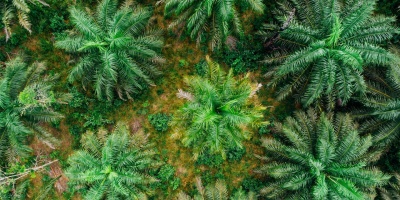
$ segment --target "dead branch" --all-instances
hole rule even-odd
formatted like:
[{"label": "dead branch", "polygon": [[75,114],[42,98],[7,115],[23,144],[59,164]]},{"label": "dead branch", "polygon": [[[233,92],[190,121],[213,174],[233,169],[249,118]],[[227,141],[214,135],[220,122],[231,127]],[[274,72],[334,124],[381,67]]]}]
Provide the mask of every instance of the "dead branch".
[{"label": "dead branch", "polygon": [[194,97],[191,93],[181,90],[183,89],[178,89],[178,93],[176,93],[177,97],[181,99],[185,99],[191,101],[195,100],[194,99]]},{"label": "dead branch", "polygon": [[10,173],[12,174],[4,173],[4,176],[0,171],[0,185],[6,185],[12,183],[13,183],[18,180],[23,178],[32,172],[36,172],[41,171],[46,167],[56,162],[58,162],[58,160],[54,160],[39,166],[37,166],[37,162],[34,167],[25,169],[24,172],[18,173]]}]

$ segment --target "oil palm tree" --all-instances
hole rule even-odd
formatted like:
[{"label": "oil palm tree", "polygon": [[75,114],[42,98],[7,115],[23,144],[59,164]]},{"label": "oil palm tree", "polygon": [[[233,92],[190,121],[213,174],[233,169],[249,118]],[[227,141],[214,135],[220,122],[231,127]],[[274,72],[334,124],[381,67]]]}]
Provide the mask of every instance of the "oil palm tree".
[{"label": "oil palm tree", "polygon": [[268,45],[272,40],[282,51],[267,58],[264,62],[278,65],[269,73],[273,78],[270,85],[275,87],[279,84],[278,101],[294,93],[298,94],[302,103],[306,107],[315,102],[326,99],[330,108],[334,107],[336,99],[341,104],[345,105],[354,94],[363,94],[367,87],[362,73],[366,67],[389,66],[397,57],[379,45],[391,39],[398,30],[393,24],[396,18],[374,15],[376,0],[319,0],[315,1],[301,0],[286,0],[281,6],[279,11],[282,16],[278,19],[285,25],[266,25],[260,33],[266,40]]},{"label": "oil palm tree", "polygon": [[295,117],[288,117],[283,124],[277,124],[277,131],[282,134],[282,139],[266,138],[263,144],[266,150],[267,156],[263,158],[269,161],[257,171],[270,177],[271,181],[261,192],[269,198],[275,199],[279,198],[290,199],[365,199],[372,194],[376,186],[382,186],[391,177],[384,174],[376,168],[366,166],[370,161],[375,160],[374,154],[370,154],[368,151],[372,144],[372,136],[360,137],[349,115],[338,115],[334,120],[332,115],[322,113],[319,117],[313,109],[307,112],[299,111],[295,112]]},{"label": "oil palm tree", "polygon": [[150,10],[137,7],[132,7],[128,1],[118,10],[117,0],[102,0],[100,4],[98,5],[94,14],[87,13],[81,9],[74,7],[70,9],[71,18],[70,19],[75,28],[70,33],[68,37],[62,38],[55,43],[57,47],[64,49],[68,52],[75,53],[80,59],[70,73],[69,77],[69,81],[81,80],[82,84],[85,88],[93,88],[98,98],[102,100],[105,96],[109,100],[113,99],[115,91],[121,99],[127,98],[131,99],[133,94],[137,93],[152,83],[151,77],[160,73],[155,67],[164,60],[159,55],[163,43],[160,36],[160,32],[148,28],[149,20],[152,15]]},{"label": "oil palm tree", "polygon": [[7,62],[4,71],[0,77],[0,156],[2,159],[0,163],[4,163],[4,158],[9,161],[14,161],[21,158],[26,157],[30,150],[25,141],[28,135],[34,133],[37,137],[50,146],[54,143],[54,139],[40,124],[44,122],[51,122],[59,119],[63,116],[52,109],[52,105],[64,103],[68,99],[68,95],[58,94],[52,91],[56,76],[43,76],[46,69],[44,63],[36,62],[28,67],[21,57],[17,57]]},{"label": "oil palm tree", "polygon": [[[398,64],[393,64],[386,70],[379,69],[371,70],[366,70],[364,73],[367,79],[367,90],[366,95],[358,99],[364,106],[363,108],[358,108],[353,114],[362,124],[360,131],[366,134],[373,134],[374,151],[385,151],[385,154],[380,159],[378,163],[382,164],[385,169],[393,175],[388,185],[378,189],[378,199],[400,199],[400,177],[398,168],[399,158],[398,138],[400,135],[400,103],[399,105],[400,97],[400,69]],[[391,48],[396,55],[399,55],[399,49]]]},{"label": "oil palm tree", "polygon": [[109,134],[104,130],[100,130],[96,135],[92,132],[88,132],[82,136],[81,142],[83,149],[76,152],[67,160],[70,165],[65,172],[73,186],[83,191],[83,198],[89,200],[112,199],[146,199],[146,196],[153,194],[150,185],[158,180],[148,174],[150,169],[159,167],[160,163],[155,158],[156,154],[153,145],[147,142],[147,136],[138,132],[131,136],[126,125],[118,124],[114,131]]},{"label": "oil palm tree", "polygon": [[248,7],[254,12],[262,14],[266,6],[262,2],[262,0],[204,0],[192,1],[170,0],[166,0],[165,11],[165,15],[168,16],[174,14],[180,16],[168,27],[172,28],[175,27],[182,28],[187,31],[192,39],[196,39],[198,44],[203,38],[207,38],[207,41],[211,41],[211,49],[213,50],[221,48],[223,44],[227,42],[228,36],[242,36],[244,33],[240,20],[239,12],[239,8]]},{"label": "oil palm tree", "polygon": [[250,138],[249,126],[259,126],[263,117],[262,113],[265,108],[255,103],[255,94],[261,85],[253,85],[250,81],[248,75],[239,79],[234,78],[232,70],[227,74],[221,69],[219,65],[207,57],[204,68],[206,69],[206,75],[203,77],[198,76],[185,78],[185,82],[189,86],[188,91],[179,90],[178,97],[183,98],[187,101],[178,111],[174,117],[177,125],[183,129],[176,131],[179,136],[183,136],[182,142],[186,146],[193,147],[195,158],[206,150],[210,153],[215,154],[220,153],[225,159],[227,150],[232,147],[241,148],[243,140]]},{"label": "oil palm tree", "polygon": [[2,0],[0,3],[0,16],[2,16],[2,23],[4,27],[4,32],[6,36],[6,40],[7,40],[11,37],[12,31],[11,33],[11,28],[13,24],[13,19],[17,18],[20,25],[22,26],[31,33],[31,24],[28,18],[28,14],[30,11],[28,4],[29,3],[39,3],[46,6],[50,6],[43,0],[27,0],[29,1],[23,0]]},{"label": "oil palm tree", "polygon": [[196,187],[198,194],[193,197],[193,198],[183,192],[178,193],[176,200],[229,200],[227,199],[233,200],[255,200],[257,199],[255,193],[253,192],[246,193],[241,189],[237,190],[236,192],[231,195],[229,195],[225,181],[221,180],[217,180],[214,184],[207,185],[205,188],[203,185],[200,178],[196,177]]},{"label": "oil palm tree", "polygon": [[400,135],[400,69],[398,65],[393,65],[387,69],[389,70],[370,70],[365,73],[368,78],[367,86],[368,86],[366,95],[359,99],[367,109],[360,109],[354,113],[355,118],[365,119],[360,130],[366,133],[373,133],[373,140],[377,147],[383,148],[387,148],[391,145],[397,145],[397,140]]}]

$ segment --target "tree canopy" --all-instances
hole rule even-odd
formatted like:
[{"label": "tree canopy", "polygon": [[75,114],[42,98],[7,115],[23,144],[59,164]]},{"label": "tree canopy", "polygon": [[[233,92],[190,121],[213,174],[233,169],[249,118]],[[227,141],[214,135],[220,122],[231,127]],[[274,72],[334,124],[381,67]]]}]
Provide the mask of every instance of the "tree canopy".
[{"label": "tree canopy", "polygon": [[229,148],[234,147],[242,148],[242,141],[251,137],[249,129],[261,125],[263,116],[262,112],[266,108],[256,103],[255,98],[255,94],[260,87],[256,84],[252,84],[248,75],[235,80],[232,69],[226,74],[217,63],[208,58],[204,66],[206,73],[204,77],[198,76],[185,78],[185,82],[189,87],[187,91],[180,90],[177,94],[177,96],[186,100],[186,102],[178,111],[175,116],[175,123],[184,128],[179,131],[183,137],[182,141],[185,146],[189,146],[193,148],[195,155],[202,153],[206,150],[213,154],[217,153],[226,158],[226,152]]},{"label": "tree canopy", "polygon": [[260,191],[270,198],[311,199],[366,199],[373,195],[374,188],[385,184],[390,177],[384,174],[376,168],[367,168],[368,164],[373,160],[374,155],[367,152],[372,145],[372,136],[361,137],[355,128],[353,123],[349,115],[338,114],[335,118],[328,114],[322,113],[319,117],[315,110],[308,110],[308,112],[296,111],[294,117],[287,117],[283,124],[277,124],[277,129],[282,135],[282,139],[266,138],[263,144],[267,153],[266,160],[268,161],[258,171],[273,179]]},{"label": "tree canopy", "polygon": [[68,160],[70,167],[66,170],[66,174],[70,180],[71,184],[78,189],[83,188],[84,199],[91,200],[112,199],[143,199],[152,194],[151,183],[157,182],[157,179],[149,175],[149,170],[159,167],[161,163],[157,160],[153,145],[147,142],[147,136],[143,134],[137,133],[131,137],[127,125],[119,124],[109,135],[106,130],[101,130],[96,134],[92,132],[87,132],[82,138],[82,145],[83,149],[75,152]]},{"label": "tree canopy", "polygon": [[51,122],[62,118],[61,114],[53,110],[53,105],[65,103],[70,95],[57,93],[53,91],[54,82],[57,77],[53,76],[44,75],[46,68],[44,63],[36,62],[29,66],[24,61],[22,57],[19,56],[5,63],[5,70],[0,77],[0,153],[0,157],[7,160],[14,161],[24,158],[30,153],[30,149],[26,144],[27,135],[34,134],[48,145],[53,146],[56,141],[40,124],[42,122]]},{"label": "tree canopy", "polygon": [[267,41],[278,32],[279,36],[275,43],[283,51],[267,57],[265,62],[271,64],[279,64],[269,73],[274,76],[270,85],[278,87],[278,100],[282,99],[293,93],[298,94],[304,106],[309,106],[313,103],[325,99],[331,109],[334,105],[337,99],[341,105],[345,105],[353,96],[365,93],[366,85],[362,72],[368,67],[375,68],[379,66],[388,66],[399,59],[380,45],[390,40],[394,34],[398,33],[398,29],[394,26],[395,18],[382,16],[374,14],[376,0],[370,0],[363,1],[355,0],[346,1],[334,0],[319,1],[297,0],[282,2],[279,13],[281,13],[280,22],[287,25],[282,31],[282,25],[266,25],[261,33]]},{"label": "tree canopy", "polygon": [[71,21],[75,29],[69,32],[69,35],[58,40],[56,46],[77,55],[78,61],[71,71],[69,77],[69,81],[73,81],[80,80],[84,88],[93,89],[98,99],[106,99],[110,100],[114,98],[115,94],[122,99],[132,99],[134,94],[138,93],[152,83],[151,77],[158,75],[157,65],[163,61],[159,53],[163,44],[159,31],[149,28],[149,20],[152,15],[152,11],[148,8],[132,7],[132,1],[127,1],[118,10],[118,4],[117,0],[102,0],[92,15],[79,8],[75,7],[70,8]]}]

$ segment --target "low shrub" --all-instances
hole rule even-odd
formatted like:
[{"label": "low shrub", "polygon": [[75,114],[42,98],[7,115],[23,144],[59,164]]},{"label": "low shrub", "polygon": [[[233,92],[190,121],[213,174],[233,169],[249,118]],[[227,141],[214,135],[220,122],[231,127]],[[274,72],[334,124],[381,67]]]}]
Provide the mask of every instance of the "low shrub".
[{"label": "low shrub", "polygon": [[253,177],[246,177],[242,182],[242,184],[241,184],[244,190],[248,191],[252,191],[256,192],[260,190],[263,186],[263,182]]},{"label": "low shrub", "polygon": [[198,62],[198,63],[194,65],[195,71],[196,74],[200,76],[204,76],[206,72],[206,71],[205,67],[208,66],[204,63],[207,62],[203,59]]},{"label": "low shrub", "polygon": [[188,65],[189,64],[186,60],[182,59],[180,60],[179,61],[179,67],[184,67]]},{"label": "low shrub", "polygon": [[98,112],[91,112],[91,114],[90,115],[86,115],[84,116],[85,122],[83,126],[86,128],[93,130],[99,127],[105,126],[105,125],[113,123],[111,122],[113,121],[104,118],[102,114]]},{"label": "low shrub", "polygon": [[245,154],[246,153],[246,149],[244,147],[242,148],[234,148],[230,149],[227,153],[227,160],[230,161],[240,161]]},{"label": "low shrub", "polygon": [[259,44],[261,43],[255,44],[249,39],[245,40],[245,41],[237,43],[237,46],[235,50],[227,51],[222,55],[222,59],[226,64],[232,68],[235,74],[239,74],[244,73],[258,69],[259,65],[259,61],[263,59],[263,56],[261,52],[263,47]]},{"label": "low shrub", "polygon": [[162,113],[156,113],[158,114],[153,114],[148,116],[148,119],[150,123],[155,129],[155,130],[159,132],[163,132],[167,131],[169,122],[170,122],[172,117],[169,115]]},{"label": "low shrub", "polygon": [[213,155],[207,152],[202,154],[198,157],[198,158],[196,162],[197,165],[205,165],[211,167],[217,167],[221,166],[224,161],[223,157],[219,154],[217,154]]},{"label": "low shrub", "polygon": [[156,175],[156,176],[160,181],[161,182],[157,182],[154,186],[161,189],[165,191],[170,187],[173,189],[171,190],[176,190],[180,185],[181,181],[180,178],[179,178],[174,175],[176,170],[175,169],[172,165],[166,164],[162,166]]},{"label": "low shrub", "polygon": [[271,128],[270,127],[274,125],[270,124],[268,125],[263,125],[259,127],[258,132],[260,135],[266,135],[270,133],[271,132]]}]

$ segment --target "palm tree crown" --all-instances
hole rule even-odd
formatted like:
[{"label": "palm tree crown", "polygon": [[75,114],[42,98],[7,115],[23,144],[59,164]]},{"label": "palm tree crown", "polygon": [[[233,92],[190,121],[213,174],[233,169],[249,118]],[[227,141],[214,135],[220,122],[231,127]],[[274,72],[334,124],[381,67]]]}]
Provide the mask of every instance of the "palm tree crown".
[{"label": "palm tree crown", "polygon": [[186,78],[185,81],[189,86],[189,92],[179,91],[178,97],[186,98],[187,102],[176,114],[175,120],[179,127],[184,127],[183,134],[183,142],[185,146],[192,146],[195,151],[195,156],[207,150],[213,153],[220,153],[224,158],[228,148],[235,147],[242,147],[241,141],[249,138],[250,134],[246,130],[248,125],[259,125],[263,116],[262,112],[265,108],[254,103],[254,94],[260,88],[251,84],[248,75],[236,81],[231,69],[227,75],[218,64],[212,61],[207,56],[206,68],[207,68],[205,77],[194,77]]},{"label": "palm tree crown", "polygon": [[11,36],[11,32],[12,22],[15,17],[17,17],[20,24],[22,26],[31,33],[31,24],[28,18],[28,14],[30,11],[28,4],[28,2],[35,3],[39,3],[46,6],[49,6],[45,1],[41,0],[28,0],[30,1],[22,0],[2,0],[0,3],[0,13],[2,17],[2,22],[4,27],[4,31],[6,36],[6,40],[8,40]]},{"label": "palm tree crown", "polygon": [[44,64],[36,62],[29,67],[25,64],[21,57],[18,57],[6,63],[6,68],[0,79],[0,158],[17,159],[26,156],[30,149],[24,143],[27,135],[31,133],[37,133],[36,136],[50,146],[53,141],[51,135],[38,124],[41,122],[48,122],[60,119],[62,115],[52,110],[52,106],[56,103],[64,103],[67,99],[68,95],[61,95],[53,92],[52,89],[56,76],[41,76],[46,69]]},{"label": "palm tree crown", "polygon": [[157,180],[148,174],[148,170],[159,166],[160,162],[156,161],[155,156],[154,146],[147,142],[147,136],[140,132],[131,137],[126,125],[118,125],[109,136],[105,130],[100,130],[97,135],[89,132],[82,136],[82,144],[83,150],[76,151],[68,160],[70,167],[66,170],[66,174],[72,184],[78,188],[84,188],[84,199],[90,200],[111,199],[145,199],[147,195],[152,194],[149,184],[156,182]]},{"label": "palm tree crown", "polygon": [[267,63],[281,64],[269,73],[274,76],[271,85],[284,84],[279,90],[278,99],[283,99],[295,91],[300,94],[302,103],[307,106],[319,100],[322,96],[326,96],[329,104],[333,107],[335,100],[339,100],[345,105],[354,93],[364,93],[366,88],[365,82],[362,75],[363,70],[366,66],[373,67],[379,65],[387,67],[396,57],[378,45],[389,40],[398,29],[392,25],[396,18],[374,15],[375,0],[322,0],[309,2],[308,0],[289,0],[281,5],[281,13],[290,10],[295,13],[292,20],[284,15],[280,20],[290,24],[282,32],[281,27],[274,25],[267,25],[265,31],[260,31],[267,39],[278,32],[280,32],[276,43],[282,47],[282,52],[266,59]]},{"label": "palm tree crown", "polygon": [[294,118],[288,117],[283,124],[277,124],[277,129],[283,136],[283,140],[269,138],[265,140],[263,145],[267,152],[267,157],[268,163],[261,167],[258,171],[271,177],[273,181],[260,191],[270,198],[307,199],[365,199],[373,191],[375,186],[383,185],[390,177],[373,168],[366,168],[366,165],[372,158],[368,151],[372,144],[372,139],[370,136],[364,137],[360,137],[351,120],[348,115],[338,115],[334,121],[331,116],[322,113],[319,118],[314,110],[310,110],[306,113],[301,111],[296,112]]},{"label": "palm tree crown", "polygon": [[57,41],[56,46],[64,49],[69,52],[76,53],[81,57],[79,61],[72,70],[69,76],[69,81],[81,80],[84,87],[93,87],[98,98],[102,100],[105,96],[109,100],[113,98],[115,91],[121,99],[126,97],[130,99],[132,95],[143,89],[151,83],[150,77],[159,73],[155,66],[163,60],[159,56],[163,43],[160,39],[160,32],[146,29],[152,14],[150,10],[136,7],[132,9],[128,1],[118,10],[116,0],[103,0],[97,7],[95,14],[91,15],[77,8],[70,8],[71,21],[75,28],[69,36]]},{"label": "palm tree crown", "polygon": [[238,11],[239,5],[244,5],[249,7],[254,11],[258,13],[263,13],[265,6],[262,2],[262,0],[203,0],[193,1],[171,0],[166,0],[165,11],[165,15],[175,14],[180,16],[170,26],[170,28],[175,27],[181,28],[183,27],[189,32],[192,39],[196,39],[199,44],[203,37],[207,38],[210,35],[209,41],[211,41],[211,48],[212,50],[220,48],[226,41],[229,36],[243,35],[243,32]]}]

